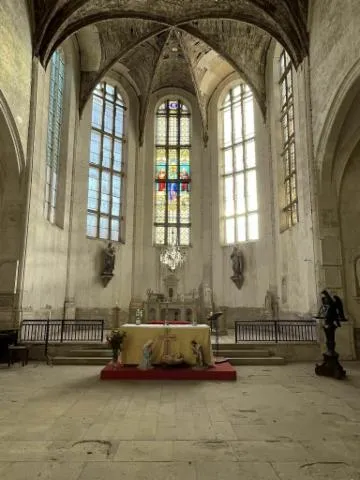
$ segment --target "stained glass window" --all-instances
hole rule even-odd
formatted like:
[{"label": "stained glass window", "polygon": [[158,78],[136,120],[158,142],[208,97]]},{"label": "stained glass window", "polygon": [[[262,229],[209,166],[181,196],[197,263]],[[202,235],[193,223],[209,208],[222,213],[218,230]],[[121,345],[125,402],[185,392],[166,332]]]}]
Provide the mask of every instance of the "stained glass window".
[{"label": "stained glass window", "polygon": [[44,214],[50,223],[55,223],[56,219],[56,208],[59,173],[60,153],[61,131],[63,115],[64,76],[64,56],[62,50],[58,48],[51,57],[50,66],[50,87],[48,116],[47,139],[46,162],[45,200],[44,207]]},{"label": "stained glass window", "polygon": [[250,88],[244,84],[239,84],[232,88],[227,94],[221,108],[223,129],[221,178],[222,206],[221,226],[225,245],[252,240],[259,239],[258,222],[257,179],[253,96]]},{"label": "stained glass window", "polygon": [[93,93],[92,116],[89,163],[88,192],[87,221],[87,237],[116,241],[120,241],[123,231],[123,206],[124,174],[123,148],[124,140],[124,113],[125,107],[121,96],[116,87],[104,82],[100,82]]},{"label": "stained glass window", "polygon": [[190,229],[191,225],[190,210],[191,180],[190,162],[191,132],[191,120],[189,108],[182,101],[175,99],[168,99],[161,104],[156,113],[154,191],[154,243],[158,245],[167,245],[174,242],[187,247],[190,243]]},{"label": "stained glass window", "polygon": [[281,103],[281,119],[280,119],[282,134],[282,154],[284,177],[284,191],[285,197],[283,201],[282,218],[282,229],[286,229],[298,223],[298,206],[297,183],[297,171],[296,166],[295,143],[294,108],[292,65],[290,57],[284,49],[280,56],[280,82],[279,80]]}]

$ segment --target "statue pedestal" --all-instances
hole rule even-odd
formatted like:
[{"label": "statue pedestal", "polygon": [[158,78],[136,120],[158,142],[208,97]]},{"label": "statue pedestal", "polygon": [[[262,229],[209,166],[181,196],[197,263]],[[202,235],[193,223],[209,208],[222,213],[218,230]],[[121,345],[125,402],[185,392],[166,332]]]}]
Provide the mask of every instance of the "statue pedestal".
[{"label": "statue pedestal", "polygon": [[323,356],[324,362],[320,365],[316,364],[315,371],[316,375],[333,377],[339,380],[346,377],[346,372],[340,364],[338,359],[339,355],[335,352],[332,354],[328,353],[324,353]]}]

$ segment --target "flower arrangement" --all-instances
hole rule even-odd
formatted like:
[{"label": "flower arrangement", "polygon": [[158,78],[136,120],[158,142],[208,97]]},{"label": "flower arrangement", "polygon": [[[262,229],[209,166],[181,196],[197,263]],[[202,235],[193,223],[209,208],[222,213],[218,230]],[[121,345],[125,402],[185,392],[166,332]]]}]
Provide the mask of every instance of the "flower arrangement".
[{"label": "flower arrangement", "polygon": [[121,350],[122,343],[127,333],[118,329],[115,329],[111,331],[111,334],[106,336],[106,339],[113,352],[113,360],[116,361]]}]

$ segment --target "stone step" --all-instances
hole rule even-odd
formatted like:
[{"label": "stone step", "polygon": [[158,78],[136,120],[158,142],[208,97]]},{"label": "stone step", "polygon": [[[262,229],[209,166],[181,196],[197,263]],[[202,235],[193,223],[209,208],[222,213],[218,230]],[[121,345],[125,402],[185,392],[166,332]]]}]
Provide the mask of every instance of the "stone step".
[{"label": "stone step", "polygon": [[67,355],[67,356],[82,357],[107,357],[111,358],[112,354],[112,350],[107,348],[102,348],[104,349],[74,349],[69,351]]},{"label": "stone step", "polygon": [[[271,356],[270,352],[266,350],[254,349],[245,350],[245,349],[238,350],[238,349],[223,349],[219,350],[220,356],[230,357],[266,357]],[[61,356],[74,357],[102,357],[111,358],[112,354],[111,349],[106,348],[102,349],[74,349]],[[215,354],[215,350],[213,347],[213,351]]]},{"label": "stone step", "polygon": [[229,358],[229,362],[233,365],[254,366],[263,366],[280,365],[284,365],[286,362],[284,357],[272,356],[267,357],[245,357]]},{"label": "stone step", "polygon": [[[218,344],[219,350],[241,350],[266,349],[269,344],[273,345],[273,342],[268,344],[264,342],[249,342],[247,343],[220,343]],[[213,349],[215,348],[216,344],[217,343],[212,340],[212,345]]]},{"label": "stone step", "polygon": [[[54,365],[91,365],[104,366],[111,361],[111,357],[64,357],[56,356],[51,359],[51,363]],[[272,357],[239,357],[229,358],[229,362],[233,365],[263,366],[274,365],[283,365],[286,363],[284,357],[278,357],[274,356]]]},{"label": "stone step", "polygon": [[51,358],[51,363],[54,365],[93,365],[104,366],[111,361],[111,357],[83,357],[85,356],[77,357],[68,357],[56,356]]},{"label": "stone step", "polygon": [[[270,357],[271,355],[270,351],[265,350],[247,349],[248,350],[242,349],[219,349],[219,354],[221,354],[221,356],[234,358],[241,357],[247,358],[254,357],[260,358],[261,357]],[[216,350],[213,346],[213,354],[215,355],[216,354]]]}]

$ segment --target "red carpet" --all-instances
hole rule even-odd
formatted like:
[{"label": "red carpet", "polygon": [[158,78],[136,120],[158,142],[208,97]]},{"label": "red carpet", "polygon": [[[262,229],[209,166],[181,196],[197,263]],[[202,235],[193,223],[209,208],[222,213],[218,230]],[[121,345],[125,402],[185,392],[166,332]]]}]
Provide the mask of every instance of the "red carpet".
[{"label": "red carpet", "polygon": [[115,367],[110,363],[101,370],[100,379],[105,380],[209,380],[232,381],[236,380],[236,371],[228,361],[227,363],[218,364],[206,370],[193,370],[190,368],[166,368],[156,367],[150,370],[141,370],[134,366],[129,366]]}]

